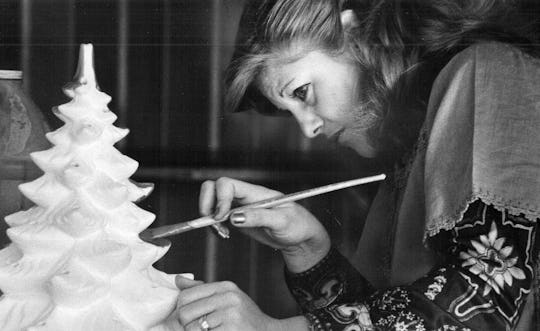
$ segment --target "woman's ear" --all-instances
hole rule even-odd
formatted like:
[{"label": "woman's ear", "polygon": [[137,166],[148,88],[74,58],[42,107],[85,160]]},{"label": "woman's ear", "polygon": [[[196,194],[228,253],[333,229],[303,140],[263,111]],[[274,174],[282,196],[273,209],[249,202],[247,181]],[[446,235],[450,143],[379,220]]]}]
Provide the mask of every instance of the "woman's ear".
[{"label": "woman's ear", "polygon": [[347,31],[351,29],[359,26],[359,21],[356,15],[352,9],[348,9],[343,11],[342,10],[340,17],[341,21],[344,31]]}]

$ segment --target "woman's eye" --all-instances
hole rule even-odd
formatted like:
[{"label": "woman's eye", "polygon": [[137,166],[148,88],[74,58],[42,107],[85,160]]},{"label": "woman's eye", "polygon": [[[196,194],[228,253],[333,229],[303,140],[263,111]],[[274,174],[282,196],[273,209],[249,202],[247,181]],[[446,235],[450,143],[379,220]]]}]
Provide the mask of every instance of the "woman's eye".
[{"label": "woman's eye", "polygon": [[293,97],[298,99],[302,101],[306,101],[309,87],[310,84],[309,83],[299,87],[293,91]]}]

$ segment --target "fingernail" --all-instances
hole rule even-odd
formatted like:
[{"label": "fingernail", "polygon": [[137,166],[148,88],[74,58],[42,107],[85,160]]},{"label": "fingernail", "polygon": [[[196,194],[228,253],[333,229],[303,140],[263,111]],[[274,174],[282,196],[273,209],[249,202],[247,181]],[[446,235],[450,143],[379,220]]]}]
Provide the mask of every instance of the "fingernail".
[{"label": "fingernail", "polygon": [[230,216],[230,220],[234,225],[242,224],[246,221],[246,217],[244,213],[242,212],[235,212]]}]

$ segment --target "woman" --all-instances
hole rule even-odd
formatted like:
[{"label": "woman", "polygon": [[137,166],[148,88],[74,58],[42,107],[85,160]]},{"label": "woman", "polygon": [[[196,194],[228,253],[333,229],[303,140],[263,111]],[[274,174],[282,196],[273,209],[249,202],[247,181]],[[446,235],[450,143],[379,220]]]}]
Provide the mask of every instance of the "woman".
[{"label": "woman", "polygon": [[[231,282],[205,284],[177,278],[177,284],[181,290],[178,312],[181,323],[189,330],[533,330],[538,324],[538,242],[537,220],[540,216],[540,135],[537,129],[540,125],[540,62],[527,37],[507,22],[514,22],[511,3],[504,1],[375,1],[369,9],[361,2],[280,0],[259,2],[251,13],[258,19],[243,23],[249,32],[230,67],[226,104],[234,110],[252,108],[262,111],[288,112],[294,117],[307,137],[323,135],[353,149],[363,157],[378,157],[393,165],[385,170],[390,177],[381,186],[372,205],[354,259],[349,262],[334,249],[323,226],[308,211],[294,203],[270,209],[255,209],[231,215],[231,223],[262,243],[281,250],[286,266],[286,281],[305,314],[284,320],[273,319],[260,311],[252,301]],[[226,178],[203,183],[200,195],[200,213],[222,218],[234,203],[245,204],[281,194],[266,188]]]}]

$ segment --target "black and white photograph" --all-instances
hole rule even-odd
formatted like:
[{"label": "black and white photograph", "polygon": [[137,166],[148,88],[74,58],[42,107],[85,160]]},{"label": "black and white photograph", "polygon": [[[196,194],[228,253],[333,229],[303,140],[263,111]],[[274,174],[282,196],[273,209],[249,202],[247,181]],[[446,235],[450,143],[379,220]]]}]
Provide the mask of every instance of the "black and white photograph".
[{"label": "black and white photograph", "polygon": [[0,0],[0,331],[540,331],[540,2],[536,0]]}]

